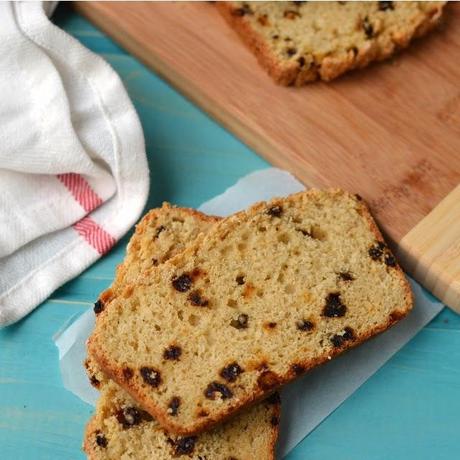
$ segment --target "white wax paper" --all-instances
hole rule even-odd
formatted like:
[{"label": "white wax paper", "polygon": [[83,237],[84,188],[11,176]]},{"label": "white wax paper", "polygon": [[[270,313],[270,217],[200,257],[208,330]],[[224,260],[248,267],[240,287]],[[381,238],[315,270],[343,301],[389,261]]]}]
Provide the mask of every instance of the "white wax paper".
[{"label": "white wax paper", "polygon": [[[329,363],[310,372],[295,382],[284,388],[282,392],[282,406],[281,429],[277,458],[282,458],[375,372],[398,350],[406,343],[443,308],[443,304],[436,300],[414,281],[411,281],[415,297],[415,308],[407,318],[385,333]],[[279,196],[283,196],[303,190],[304,186],[289,173],[275,168],[270,168],[255,172],[241,179],[222,194],[203,204],[199,209],[208,214],[226,216],[247,207],[255,202]],[[91,308],[67,328],[55,335],[54,339],[59,351],[60,366],[64,386],[87,403],[94,405],[97,398],[97,391],[92,388],[87,379],[83,365],[85,357],[85,343],[94,325],[94,315]]]}]

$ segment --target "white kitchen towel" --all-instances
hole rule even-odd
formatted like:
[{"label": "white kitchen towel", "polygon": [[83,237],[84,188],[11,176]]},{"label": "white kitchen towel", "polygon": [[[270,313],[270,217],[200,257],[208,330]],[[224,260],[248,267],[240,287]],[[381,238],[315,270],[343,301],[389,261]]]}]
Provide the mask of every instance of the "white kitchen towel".
[{"label": "white kitchen towel", "polygon": [[143,135],[139,120],[120,79],[108,64],[50,22],[47,16],[52,10],[52,4],[18,2],[14,3],[0,3],[0,326],[11,324],[27,314],[62,284],[80,273],[109,249],[137,220],[147,200],[149,180]]}]

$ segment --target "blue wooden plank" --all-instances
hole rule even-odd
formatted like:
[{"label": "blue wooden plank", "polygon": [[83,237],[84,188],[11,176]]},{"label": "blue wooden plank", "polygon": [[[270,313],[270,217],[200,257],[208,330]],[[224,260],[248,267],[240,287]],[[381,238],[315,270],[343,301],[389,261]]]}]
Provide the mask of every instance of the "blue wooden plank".
[{"label": "blue wooden plank", "polygon": [[423,460],[460,458],[460,446],[458,440],[460,400],[458,393],[460,389],[460,349],[460,330],[442,326],[444,319],[453,319],[458,323],[458,316],[445,311],[432,324],[441,322],[440,327],[427,327],[411,341],[314,431],[288,456],[288,460],[337,458],[358,460],[363,459],[414,459]]},{"label": "blue wooden plank", "polygon": [[[337,458],[346,460],[407,459],[437,459],[458,458],[460,454],[458,438],[460,406],[460,316],[445,310],[425,328],[315,430],[288,456],[289,460]],[[90,307],[99,292],[110,283],[116,264],[122,260],[127,237],[116,248],[77,278],[56,291],[51,298],[20,323],[0,332],[0,460],[40,460],[83,459],[80,447],[84,426],[92,409],[63,388],[59,373],[57,352],[52,341],[53,334],[74,315]],[[157,206],[164,200],[187,206],[195,206],[219,193],[248,172],[265,167],[267,163],[116,45],[86,21],[71,11],[68,5],[60,5],[56,19],[58,24],[76,37],[86,46],[105,57],[121,76],[138,111],[144,129],[152,181],[148,207]]]},{"label": "blue wooden plank", "polygon": [[87,405],[63,388],[59,370],[57,349],[52,341],[52,337],[71,317],[84,311],[89,305],[78,303],[62,303],[54,301],[47,301],[22,321],[0,332],[0,458],[5,460],[80,459],[85,458],[80,451],[82,430],[92,411],[91,407]]}]

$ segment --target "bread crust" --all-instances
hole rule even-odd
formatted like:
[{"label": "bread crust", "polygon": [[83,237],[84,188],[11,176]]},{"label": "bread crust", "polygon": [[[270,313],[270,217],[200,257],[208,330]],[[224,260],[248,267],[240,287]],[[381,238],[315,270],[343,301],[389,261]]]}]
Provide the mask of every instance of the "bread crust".
[{"label": "bread crust", "polygon": [[[282,375],[272,374],[269,388],[256,387],[251,394],[242,397],[221,411],[202,419],[196,419],[194,423],[188,426],[184,426],[169,417],[165,410],[154,403],[148,396],[144,388],[134,382],[129,382],[124,378],[122,369],[112,363],[97,344],[97,336],[92,336],[89,341],[88,348],[90,354],[94,357],[105,373],[131,394],[134,399],[141,401],[143,406],[167,431],[182,435],[194,435],[210,429],[214,425],[234,415],[265,398],[269,394],[313,368],[330,360],[341,353],[362,343],[368,339],[384,331],[406,316],[412,308],[413,298],[410,287],[400,267],[397,265],[392,268],[402,287],[405,294],[403,303],[390,314],[386,323],[379,325],[363,334],[357,335],[352,342],[346,342],[342,345],[322,354],[314,359],[306,360],[299,359],[296,363],[297,369],[291,369]],[[284,204],[282,199],[275,199],[270,201],[256,204],[247,211],[243,211],[217,223],[211,232],[222,239],[248,214],[253,214],[266,208]],[[368,208],[361,198],[338,189],[332,189],[326,191],[335,197],[345,196],[354,201],[358,212],[364,219],[377,241],[383,241],[383,238],[372,217]],[[173,264],[176,258],[185,258],[193,256],[195,249],[207,235],[201,234],[191,247],[186,248],[184,252],[167,262]],[[325,192],[313,189],[306,192],[300,192],[289,197],[293,200],[302,195],[314,197]],[[106,316],[107,311],[101,313]],[[148,283],[148,279],[143,281]]]},{"label": "bread crust", "polygon": [[433,4],[429,10],[425,12],[423,19],[411,33],[404,31],[392,37],[392,41],[388,41],[384,44],[380,44],[375,40],[369,40],[368,46],[356,52],[350,50],[343,56],[328,56],[308,67],[302,67],[297,61],[288,61],[284,62],[277,58],[264,37],[253,28],[247,17],[235,14],[236,7],[230,1],[215,2],[218,10],[228,23],[237,33],[248,47],[255,55],[259,63],[277,83],[283,86],[294,86],[299,87],[316,80],[330,81],[353,69],[365,67],[374,61],[380,61],[388,58],[398,51],[407,47],[412,39],[420,37],[435,27],[439,22],[446,2],[440,2]]}]

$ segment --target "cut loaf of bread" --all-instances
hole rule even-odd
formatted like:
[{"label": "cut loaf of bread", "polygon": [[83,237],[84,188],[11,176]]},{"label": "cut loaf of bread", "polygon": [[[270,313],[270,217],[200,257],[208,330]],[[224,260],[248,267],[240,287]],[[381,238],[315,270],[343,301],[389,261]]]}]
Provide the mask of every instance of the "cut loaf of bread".
[{"label": "cut loaf of bread", "polygon": [[128,391],[169,431],[184,435],[195,434],[207,429],[245,407],[265,397],[281,385],[384,330],[406,315],[412,307],[412,296],[408,283],[383,239],[362,200],[358,197],[339,190],[311,190],[280,199],[264,202],[219,222],[178,255],[152,270],[134,288],[128,287],[101,313],[88,348],[104,371]]},{"label": "cut loaf of bread", "polygon": [[279,429],[279,414],[280,410],[278,398],[271,398],[254,406],[238,416],[213,430],[198,436],[181,437],[169,434],[122,389],[112,381],[106,379],[101,381],[100,394],[95,413],[86,428],[83,447],[90,460],[167,460],[181,458],[191,458],[197,460],[275,460],[274,451]]},{"label": "cut loaf of bread", "polygon": [[319,78],[326,81],[332,80],[345,72],[354,68],[362,68],[372,61],[386,59],[399,49],[407,47],[411,39],[423,35],[439,22],[445,2],[411,2],[373,1],[375,2],[220,2],[216,4],[226,19],[255,54],[261,64],[279,84],[299,86]]}]

